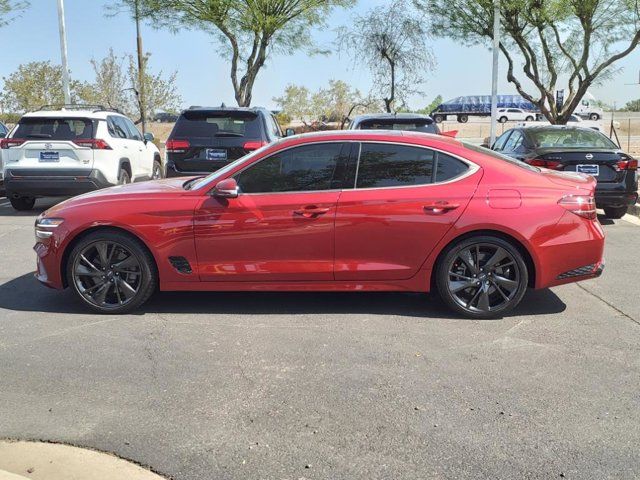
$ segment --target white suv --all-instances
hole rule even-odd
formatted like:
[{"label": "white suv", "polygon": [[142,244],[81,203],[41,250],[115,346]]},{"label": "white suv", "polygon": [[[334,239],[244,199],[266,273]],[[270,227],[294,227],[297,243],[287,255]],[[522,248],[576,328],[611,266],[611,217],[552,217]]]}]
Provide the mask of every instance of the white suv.
[{"label": "white suv", "polygon": [[535,114],[519,108],[500,108],[497,112],[497,118],[500,123],[505,123],[508,121],[535,121]]},{"label": "white suv", "polygon": [[159,150],[152,142],[154,136],[148,132],[144,138],[132,121],[118,111],[100,106],[66,106],[53,109],[46,108],[25,114],[7,137],[0,140],[0,153],[2,160],[6,194],[15,210],[28,210],[34,207],[36,197],[55,196],[71,196],[110,186],[152,179],[161,178],[164,171]]}]

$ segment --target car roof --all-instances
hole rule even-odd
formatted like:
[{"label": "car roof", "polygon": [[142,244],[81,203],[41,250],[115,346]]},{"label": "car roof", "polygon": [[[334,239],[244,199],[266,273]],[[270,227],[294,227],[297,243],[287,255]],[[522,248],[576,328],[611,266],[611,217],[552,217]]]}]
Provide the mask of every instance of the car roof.
[{"label": "car roof", "polygon": [[383,141],[387,140],[393,142],[402,143],[403,138],[410,140],[425,140],[434,141],[453,146],[462,146],[461,142],[451,137],[429,133],[397,130],[379,130],[329,130],[317,132],[306,133],[284,138],[283,143],[289,140],[325,141],[368,141],[372,140]]},{"label": "car roof", "polygon": [[433,122],[433,119],[429,116],[424,114],[404,112],[399,113],[388,113],[364,114],[358,115],[352,120],[356,123],[368,120],[391,120],[395,119],[406,120],[416,119],[423,120],[427,120]]},{"label": "car roof", "polygon": [[110,110],[108,111],[102,110],[98,111],[87,109],[60,109],[58,110],[40,110],[28,112],[23,115],[23,118],[29,118],[33,117],[38,118],[45,118],[52,117],[56,118],[63,117],[101,119],[105,119],[109,116],[113,115],[124,116],[122,113]]},{"label": "car roof", "polygon": [[268,110],[263,107],[230,107],[224,106],[214,107],[196,106],[192,106],[187,109],[183,110],[181,113],[197,111],[195,112],[223,112],[227,111],[232,112],[249,112],[253,113],[260,112],[267,112]]}]

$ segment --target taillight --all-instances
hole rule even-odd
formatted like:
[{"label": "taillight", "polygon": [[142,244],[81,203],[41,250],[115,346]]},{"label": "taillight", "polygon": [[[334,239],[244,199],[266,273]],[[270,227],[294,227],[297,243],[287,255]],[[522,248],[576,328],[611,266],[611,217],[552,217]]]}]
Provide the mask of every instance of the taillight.
[{"label": "taillight", "polygon": [[0,148],[5,149],[22,145],[26,140],[27,139],[9,138],[2,138],[4,139],[0,139]]},{"label": "taillight", "polygon": [[81,147],[87,147],[98,150],[113,150],[110,146],[105,140],[101,139],[77,139],[72,142]]},{"label": "taillight", "polygon": [[561,198],[558,202],[558,204],[573,213],[584,218],[591,220],[595,220],[597,217],[595,200],[593,196],[585,195],[568,195]]},{"label": "taillight", "polygon": [[617,162],[616,165],[616,170],[620,171],[625,170],[629,170],[634,171],[638,169],[638,160],[631,157],[624,157],[624,159]]},{"label": "taillight", "polygon": [[166,142],[165,147],[167,152],[176,153],[183,153],[190,148],[190,142],[186,140],[175,140],[171,139]]},{"label": "taillight", "polygon": [[533,158],[535,159],[526,160],[526,164],[527,163],[533,166],[545,168],[555,170],[562,168],[562,163],[558,161],[541,159],[539,158]]},{"label": "taillight", "polygon": [[243,148],[246,150],[256,150],[268,144],[266,143],[268,142],[260,141],[249,141],[244,143]]}]

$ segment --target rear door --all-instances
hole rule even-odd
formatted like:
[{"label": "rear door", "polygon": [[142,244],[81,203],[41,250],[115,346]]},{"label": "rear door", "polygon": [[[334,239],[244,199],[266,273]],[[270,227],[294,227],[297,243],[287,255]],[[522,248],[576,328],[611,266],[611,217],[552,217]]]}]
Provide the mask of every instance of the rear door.
[{"label": "rear door", "polygon": [[87,118],[23,117],[3,146],[3,159],[6,168],[45,169],[89,169],[93,168],[94,152],[90,144],[83,142],[92,140],[97,126],[96,121]]},{"label": "rear door", "polygon": [[[187,110],[179,118],[170,136],[167,147],[168,159],[173,162],[179,172],[210,172],[218,169],[260,147],[265,143],[264,128],[264,123],[256,112],[243,110]],[[179,148],[171,148],[171,142],[176,142]]]},{"label": "rear door", "polygon": [[339,281],[376,281],[408,279],[416,274],[432,250],[463,212],[476,189],[482,172],[476,167],[450,155],[423,147],[394,144],[361,143],[355,189],[343,191],[339,199],[336,217],[335,241],[336,249],[335,278]]}]

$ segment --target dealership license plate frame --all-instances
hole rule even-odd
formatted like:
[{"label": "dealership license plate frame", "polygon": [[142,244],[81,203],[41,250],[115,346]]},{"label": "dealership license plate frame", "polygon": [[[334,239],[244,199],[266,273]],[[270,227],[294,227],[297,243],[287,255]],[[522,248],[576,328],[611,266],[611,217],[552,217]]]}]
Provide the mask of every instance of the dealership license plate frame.
[{"label": "dealership license plate frame", "polygon": [[46,163],[56,163],[60,161],[60,153],[56,151],[41,151],[39,154],[39,162]]},{"label": "dealership license plate frame", "polygon": [[600,176],[599,175],[599,167],[601,167],[597,164],[580,164],[576,165],[576,172],[587,174],[596,177]]},{"label": "dealership license plate frame", "polygon": [[206,149],[205,156],[206,160],[211,161],[227,161],[228,157],[228,152],[224,149],[212,149],[208,148],[210,149]]}]

